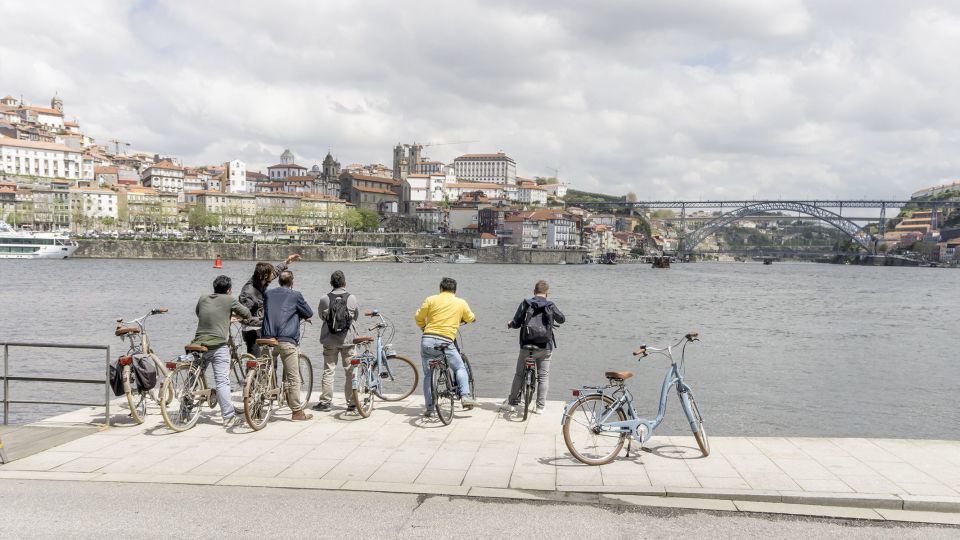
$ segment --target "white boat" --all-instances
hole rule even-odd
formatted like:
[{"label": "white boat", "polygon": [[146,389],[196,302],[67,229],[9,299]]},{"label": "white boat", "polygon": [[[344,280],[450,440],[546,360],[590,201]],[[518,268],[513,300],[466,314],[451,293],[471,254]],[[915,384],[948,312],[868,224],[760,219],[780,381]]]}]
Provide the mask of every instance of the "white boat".
[{"label": "white boat", "polygon": [[41,258],[55,258],[60,259],[70,257],[78,248],[77,242],[64,235],[52,233],[15,232],[6,223],[0,223],[0,258],[34,259]]},{"label": "white boat", "polygon": [[457,254],[449,256],[448,263],[465,264],[476,263],[476,259],[467,256],[462,254]]}]

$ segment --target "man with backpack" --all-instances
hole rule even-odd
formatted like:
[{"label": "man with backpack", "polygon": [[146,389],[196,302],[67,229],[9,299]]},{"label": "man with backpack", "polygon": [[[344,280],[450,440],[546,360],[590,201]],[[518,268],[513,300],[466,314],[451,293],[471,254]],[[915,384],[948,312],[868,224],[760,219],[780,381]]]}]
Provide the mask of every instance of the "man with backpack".
[{"label": "man with backpack", "polygon": [[336,366],[339,359],[345,369],[345,383],[344,390],[348,413],[356,408],[352,400],[352,368],[350,360],[355,350],[349,335],[354,322],[359,318],[359,307],[357,297],[346,291],[346,280],[343,272],[338,270],[331,275],[330,282],[332,289],[328,294],[321,298],[317,310],[323,322],[320,337],[323,350],[324,363],[319,401],[312,409],[316,411],[331,411],[333,395],[333,383]]},{"label": "man with backpack", "polygon": [[554,333],[554,324],[564,324],[566,318],[553,302],[548,299],[549,287],[547,281],[541,280],[535,284],[533,297],[522,301],[512,320],[507,323],[507,328],[520,329],[520,343],[521,347],[515,374],[509,396],[501,405],[501,409],[513,412],[519,403],[522,390],[523,378],[528,351],[521,348],[525,345],[533,345],[539,348],[531,353],[537,365],[537,405],[533,413],[542,414],[548,389],[549,368],[552,352],[556,345]]}]

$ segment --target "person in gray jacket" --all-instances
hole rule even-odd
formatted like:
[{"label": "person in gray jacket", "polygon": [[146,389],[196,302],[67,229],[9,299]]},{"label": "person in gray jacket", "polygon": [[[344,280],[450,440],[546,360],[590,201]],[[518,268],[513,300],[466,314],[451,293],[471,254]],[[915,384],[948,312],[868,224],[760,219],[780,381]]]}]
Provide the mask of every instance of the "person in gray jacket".
[{"label": "person in gray jacket", "polygon": [[[332,290],[320,299],[317,311],[323,323],[321,330],[320,339],[323,349],[324,364],[322,376],[321,393],[318,403],[311,409],[318,411],[328,411],[332,409],[333,383],[338,358],[345,369],[344,393],[348,411],[355,410],[355,405],[352,401],[352,367],[348,360],[356,353],[352,342],[350,329],[359,316],[359,304],[356,296],[346,291],[346,280],[343,272],[338,270],[331,275],[330,282]],[[334,332],[333,326],[346,326],[346,329],[337,328],[341,332]],[[341,320],[337,321],[338,316]]]}]

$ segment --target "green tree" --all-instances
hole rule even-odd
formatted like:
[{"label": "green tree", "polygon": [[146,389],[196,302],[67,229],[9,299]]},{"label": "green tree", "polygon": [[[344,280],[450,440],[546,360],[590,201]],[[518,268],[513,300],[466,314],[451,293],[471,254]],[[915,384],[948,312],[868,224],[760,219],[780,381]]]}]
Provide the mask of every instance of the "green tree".
[{"label": "green tree", "polygon": [[637,197],[636,193],[631,191],[626,196],[626,201],[629,202],[636,202],[638,199],[638,195]]},{"label": "green tree", "polygon": [[365,209],[358,209],[354,208],[347,211],[345,215],[345,221],[347,226],[356,231],[360,230],[367,231],[376,230],[379,225],[379,215],[375,212]]},{"label": "green tree", "polygon": [[206,208],[200,205],[196,205],[188,214],[188,219],[189,227],[196,230],[205,229],[209,227],[215,227],[219,225],[220,221],[219,216],[206,211]]}]

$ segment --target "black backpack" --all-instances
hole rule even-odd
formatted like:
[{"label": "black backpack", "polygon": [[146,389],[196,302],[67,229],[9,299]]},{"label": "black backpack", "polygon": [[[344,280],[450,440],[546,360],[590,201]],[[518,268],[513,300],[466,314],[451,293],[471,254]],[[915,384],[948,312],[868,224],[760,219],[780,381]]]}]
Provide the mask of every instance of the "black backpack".
[{"label": "black backpack", "polygon": [[548,309],[549,305],[545,306],[537,307],[529,303],[527,303],[522,327],[524,342],[546,346],[551,341],[553,322],[552,311]]},{"label": "black backpack", "polygon": [[333,294],[335,293],[328,293],[329,305],[326,319],[326,323],[330,332],[334,334],[341,334],[347,332],[350,328],[353,320],[347,305],[347,300],[350,295],[349,293]]},{"label": "black backpack", "polygon": [[153,389],[157,386],[157,382],[158,376],[155,364],[147,354],[138,354],[133,356],[132,368],[134,373],[134,378],[140,391],[145,391]]}]

